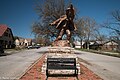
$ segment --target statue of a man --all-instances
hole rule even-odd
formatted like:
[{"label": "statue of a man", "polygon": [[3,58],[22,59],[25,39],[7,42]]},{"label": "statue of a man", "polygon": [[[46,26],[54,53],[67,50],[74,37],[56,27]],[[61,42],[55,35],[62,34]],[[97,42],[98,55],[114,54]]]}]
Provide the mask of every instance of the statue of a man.
[{"label": "statue of a man", "polygon": [[62,37],[65,33],[67,36],[67,40],[70,40],[71,36],[71,31],[76,30],[76,26],[75,26],[73,21],[75,14],[75,13],[72,3],[69,8],[66,9],[66,14],[62,16],[58,19],[51,23],[49,24],[53,26],[54,24],[58,30],[59,28],[59,34],[55,41],[62,40]]}]

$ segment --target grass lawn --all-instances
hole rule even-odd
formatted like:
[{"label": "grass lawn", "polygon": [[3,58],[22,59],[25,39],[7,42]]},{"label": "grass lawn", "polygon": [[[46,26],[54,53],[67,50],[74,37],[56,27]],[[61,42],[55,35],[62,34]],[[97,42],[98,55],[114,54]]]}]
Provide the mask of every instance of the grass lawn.
[{"label": "grass lawn", "polygon": [[89,49],[90,50],[86,49],[82,49],[76,48],[76,50],[87,51],[85,52],[90,52],[98,54],[106,55],[115,57],[119,57],[120,59],[120,53],[111,51],[110,53],[110,51],[108,52],[99,50],[95,50]]}]

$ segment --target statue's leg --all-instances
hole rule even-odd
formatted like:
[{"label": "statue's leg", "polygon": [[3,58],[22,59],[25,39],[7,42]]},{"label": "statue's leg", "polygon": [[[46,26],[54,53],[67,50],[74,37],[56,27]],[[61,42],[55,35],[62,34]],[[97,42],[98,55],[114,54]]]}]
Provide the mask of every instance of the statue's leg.
[{"label": "statue's leg", "polygon": [[55,41],[62,40],[62,37],[64,33],[64,29],[61,29],[58,36]]},{"label": "statue's leg", "polygon": [[71,33],[69,29],[67,29],[66,32],[67,36],[67,40],[69,40],[70,42],[71,34]]}]

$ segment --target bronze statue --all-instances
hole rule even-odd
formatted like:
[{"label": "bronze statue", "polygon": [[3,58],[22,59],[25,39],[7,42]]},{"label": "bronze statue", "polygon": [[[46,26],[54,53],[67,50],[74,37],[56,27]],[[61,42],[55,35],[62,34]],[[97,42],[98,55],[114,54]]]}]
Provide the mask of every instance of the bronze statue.
[{"label": "bronze statue", "polygon": [[72,3],[69,8],[66,9],[66,14],[62,16],[58,19],[51,23],[49,24],[53,26],[54,24],[56,27],[56,29],[59,29],[59,34],[55,41],[62,40],[62,37],[65,33],[67,36],[67,40],[71,41],[70,40],[71,36],[71,31],[76,30],[76,26],[75,26],[73,21],[75,14],[75,13]]}]

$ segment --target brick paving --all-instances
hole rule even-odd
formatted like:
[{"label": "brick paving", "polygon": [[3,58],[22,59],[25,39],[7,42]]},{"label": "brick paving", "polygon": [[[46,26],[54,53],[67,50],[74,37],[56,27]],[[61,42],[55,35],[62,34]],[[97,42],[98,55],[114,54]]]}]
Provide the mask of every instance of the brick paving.
[{"label": "brick paving", "polygon": [[[46,75],[43,73],[41,71],[42,64],[44,63],[45,59],[45,55],[43,55],[31,68],[27,71],[26,72],[20,79],[21,80],[45,80],[46,79]],[[90,70],[86,67],[84,65],[80,64],[81,69],[81,73],[82,74],[78,75],[78,79],[81,80],[104,80],[102,79],[98,76],[95,74]],[[76,77],[48,77],[48,80],[77,80]]]}]

